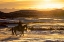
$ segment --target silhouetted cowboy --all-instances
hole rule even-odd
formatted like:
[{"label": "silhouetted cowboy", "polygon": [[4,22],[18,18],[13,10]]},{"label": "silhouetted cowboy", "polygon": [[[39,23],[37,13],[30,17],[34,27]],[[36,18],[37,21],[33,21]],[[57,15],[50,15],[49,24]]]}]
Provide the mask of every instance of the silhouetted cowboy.
[{"label": "silhouetted cowboy", "polygon": [[18,26],[22,26],[23,23],[19,20]]},{"label": "silhouetted cowboy", "polygon": [[20,31],[20,33],[24,35],[25,26],[27,29],[27,25],[24,25],[23,27],[23,23],[20,21],[19,20],[18,26],[13,27],[12,29],[12,33],[14,36],[14,32],[16,35],[16,31]]}]

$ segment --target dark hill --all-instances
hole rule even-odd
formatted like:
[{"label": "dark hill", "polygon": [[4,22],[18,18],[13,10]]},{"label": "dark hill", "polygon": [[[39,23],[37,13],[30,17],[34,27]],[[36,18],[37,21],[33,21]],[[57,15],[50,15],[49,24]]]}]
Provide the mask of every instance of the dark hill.
[{"label": "dark hill", "polygon": [[59,18],[64,18],[64,10],[60,9],[55,9],[57,10],[47,11],[43,11],[31,10],[21,10],[13,12],[8,13],[4,13],[0,11],[0,17],[12,18],[21,17],[51,17],[56,18],[54,17]]}]

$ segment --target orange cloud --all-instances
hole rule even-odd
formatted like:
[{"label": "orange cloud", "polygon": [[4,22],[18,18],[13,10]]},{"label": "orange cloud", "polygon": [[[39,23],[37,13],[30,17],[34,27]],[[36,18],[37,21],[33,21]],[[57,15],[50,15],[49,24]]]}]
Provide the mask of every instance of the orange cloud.
[{"label": "orange cloud", "polygon": [[[42,6],[43,9],[44,7],[50,7],[50,6],[54,6],[55,7],[57,4],[60,4],[60,6],[64,7],[64,0],[0,0],[0,8],[30,8],[31,6],[32,8],[37,8],[37,5],[39,7]],[[59,8],[59,5],[58,5]],[[48,4],[48,5],[47,4]],[[49,5],[50,4],[50,5]],[[55,4],[56,4],[56,5]],[[48,5],[49,5],[49,6]],[[44,7],[43,7],[44,6]]]}]

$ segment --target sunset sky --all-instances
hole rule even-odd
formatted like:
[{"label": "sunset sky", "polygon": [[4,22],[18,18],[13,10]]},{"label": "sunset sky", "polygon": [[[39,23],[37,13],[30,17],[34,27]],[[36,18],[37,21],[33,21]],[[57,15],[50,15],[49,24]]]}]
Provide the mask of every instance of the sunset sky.
[{"label": "sunset sky", "polygon": [[64,6],[64,0],[0,0],[0,9],[3,8],[10,8],[23,9],[30,9],[28,8],[35,9],[44,9],[51,8],[49,9],[56,8],[63,8]]}]

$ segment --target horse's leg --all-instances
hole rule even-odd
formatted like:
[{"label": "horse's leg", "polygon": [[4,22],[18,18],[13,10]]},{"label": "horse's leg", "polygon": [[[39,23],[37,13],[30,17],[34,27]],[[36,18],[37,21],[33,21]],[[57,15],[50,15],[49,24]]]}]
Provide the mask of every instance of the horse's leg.
[{"label": "horse's leg", "polygon": [[22,35],[24,36],[24,31],[22,31]]},{"label": "horse's leg", "polygon": [[27,29],[26,27],[26,31],[27,33]]},{"label": "horse's leg", "polygon": [[17,37],[16,30],[16,28],[14,31],[14,32]]},{"label": "horse's leg", "polygon": [[22,31],[20,31],[20,36],[24,36],[24,32]]},{"label": "horse's leg", "polygon": [[20,32],[20,38],[22,35],[22,31],[18,31]]},{"label": "horse's leg", "polygon": [[14,31],[12,27],[12,35],[14,35]]}]

